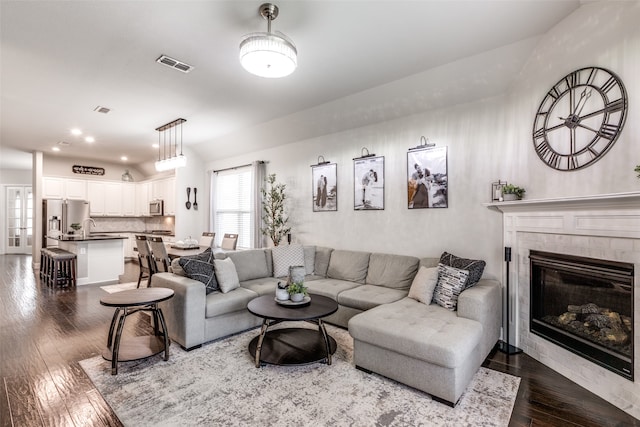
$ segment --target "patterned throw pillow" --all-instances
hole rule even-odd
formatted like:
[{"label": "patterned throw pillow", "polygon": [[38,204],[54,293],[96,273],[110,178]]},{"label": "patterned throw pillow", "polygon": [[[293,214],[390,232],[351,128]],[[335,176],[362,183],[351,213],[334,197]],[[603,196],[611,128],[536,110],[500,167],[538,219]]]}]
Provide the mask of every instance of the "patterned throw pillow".
[{"label": "patterned throw pillow", "polygon": [[425,304],[430,305],[433,298],[434,291],[438,281],[438,276],[439,272],[437,267],[431,267],[429,268],[422,266],[414,278],[407,297],[409,297]]},{"label": "patterned throw pillow", "polygon": [[239,280],[235,265],[230,257],[225,259],[214,259],[214,264],[215,272],[221,293],[227,293],[235,289],[240,287]]},{"label": "patterned throw pillow", "polygon": [[206,295],[212,292],[218,290],[218,284],[214,273],[213,254],[210,247],[205,250],[205,251],[197,255],[181,257],[178,262],[188,277],[201,282],[206,286]]},{"label": "patterned throw pillow", "polygon": [[433,301],[445,308],[454,311],[457,309],[457,304],[460,293],[464,290],[469,274],[470,273],[466,270],[459,269],[442,264],[438,264],[438,281],[434,292]]},{"label": "patterned throw pillow", "polygon": [[445,252],[440,256],[440,263],[449,266],[468,271],[469,275],[467,282],[465,285],[465,289],[469,288],[476,284],[481,279],[486,263],[482,260],[476,260],[461,258],[449,253]]},{"label": "patterned throw pillow", "polygon": [[289,275],[289,266],[296,266],[305,265],[304,253],[303,246],[296,244],[290,245],[280,245],[272,248],[272,254],[274,270],[272,275],[275,277],[284,277]]}]

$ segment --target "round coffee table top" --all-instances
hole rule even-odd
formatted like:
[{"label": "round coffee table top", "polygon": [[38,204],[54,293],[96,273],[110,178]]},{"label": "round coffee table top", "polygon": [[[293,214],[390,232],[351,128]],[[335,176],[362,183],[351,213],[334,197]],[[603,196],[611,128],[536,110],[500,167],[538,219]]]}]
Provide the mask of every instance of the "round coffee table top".
[{"label": "round coffee table top", "polygon": [[152,304],[170,299],[174,294],[174,290],[167,288],[154,287],[150,288],[143,288],[127,290],[110,294],[100,299],[100,304],[105,306],[116,307],[125,307]]},{"label": "round coffee table top", "polygon": [[275,320],[309,320],[321,318],[330,315],[337,311],[338,305],[336,301],[330,298],[318,295],[311,295],[311,299],[310,304],[303,306],[285,306],[278,304],[275,300],[275,295],[264,295],[250,301],[247,308],[251,313],[259,317]]}]

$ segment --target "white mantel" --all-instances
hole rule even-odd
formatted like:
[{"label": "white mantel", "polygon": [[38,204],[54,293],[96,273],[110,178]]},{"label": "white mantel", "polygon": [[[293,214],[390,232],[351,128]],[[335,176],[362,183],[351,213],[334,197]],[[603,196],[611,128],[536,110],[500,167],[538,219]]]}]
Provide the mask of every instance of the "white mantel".
[{"label": "white mantel", "polygon": [[[510,304],[512,312],[510,318],[511,343],[523,349],[529,355],[632,415],[640,420],[640,192],[611,194],[492,203],[484,205],[503,214],[503,246],[512,248],[512,261],[510,265]],[[530,275],[529,250],[539,250],[595,258],[634,263],[634,383],[529,332]],[[506,267],[503,272],[503,283],[506,283]]]}]

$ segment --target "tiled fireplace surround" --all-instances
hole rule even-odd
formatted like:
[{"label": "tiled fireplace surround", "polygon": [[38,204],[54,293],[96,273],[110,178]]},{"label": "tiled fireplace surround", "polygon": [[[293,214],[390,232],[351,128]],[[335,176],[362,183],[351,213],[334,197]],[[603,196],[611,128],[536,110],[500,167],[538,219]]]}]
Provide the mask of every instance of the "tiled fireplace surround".
[{"label": "tiled fireplace surround", "polygon": [[[504,247],[512,247],[512,261],[510,265],[510,298],[511,314],[510,318],[511,342],[519,347],[532,357],[635,417],[640,419],[640,192],[560,199],[527,200],[490,204],[486,205],[503,213]],[[630,381],[593,363],[530,332],[529,318],[530,306],[530,273],[529,250],[535,250],[634,263],[634,382]]]}]

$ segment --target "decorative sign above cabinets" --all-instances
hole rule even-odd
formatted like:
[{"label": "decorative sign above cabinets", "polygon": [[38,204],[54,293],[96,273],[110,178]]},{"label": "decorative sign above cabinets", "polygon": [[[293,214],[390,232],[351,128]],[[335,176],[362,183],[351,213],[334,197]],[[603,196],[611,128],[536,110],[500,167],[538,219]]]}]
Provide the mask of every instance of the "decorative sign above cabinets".
[{"label": "decorative sign above cabinets", "polygon": [[72,168],[73,173],[79,174],[92,175],[98,175],[102,176],[106,173],[104,168],[89,166],[73,165]]}]

